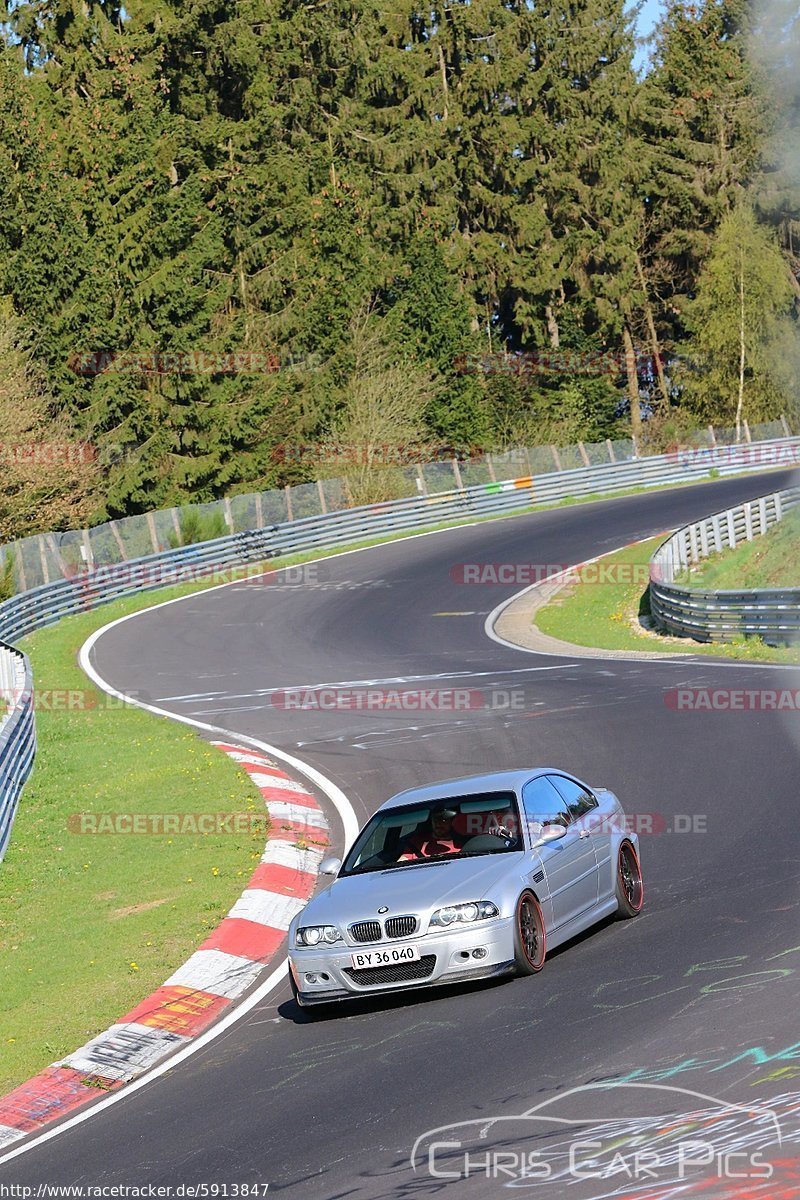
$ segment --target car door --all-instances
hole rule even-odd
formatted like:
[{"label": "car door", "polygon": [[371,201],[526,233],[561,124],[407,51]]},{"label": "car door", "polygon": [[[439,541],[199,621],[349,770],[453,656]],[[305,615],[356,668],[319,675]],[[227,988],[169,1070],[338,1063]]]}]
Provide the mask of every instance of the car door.
[{"label": "car door", "polygon": [[538,776],[523,786],[522,795],[525,818],[533,842],[540,831],[547,824],[560,824],[568,830],[563,838],[538,848],[537,852],[545,871],[552,904],[553,924],[556,930],[596,905],[598,896],[598,866],[591,837],[573,823],[564,800],[551,780],[545,776]]},{"label": "car door", "polygon": [[559,774],[548,776],[564,799],[573,824],[592,841],[598,867],[598,880],[612,878],[610,868],[612,823],[603,817],[596,797],[587,787],[573,778]]}]

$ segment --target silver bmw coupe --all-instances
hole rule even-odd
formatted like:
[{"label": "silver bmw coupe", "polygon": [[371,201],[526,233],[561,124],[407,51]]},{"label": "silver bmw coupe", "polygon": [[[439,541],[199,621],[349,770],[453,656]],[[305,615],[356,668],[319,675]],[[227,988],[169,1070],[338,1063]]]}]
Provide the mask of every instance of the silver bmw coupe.
[{"label": "silver bmw coupe", "polygon": [[333,857],[322,862],[320,872],[335,879],[293,919],[289,931],[290,978],[295,999],[303,1007],[378,993],[452,983],[510,973],[529,975],[542,969],[546,952],[611,914],[634,918],[642,909],[643,891],[637,835],[629,830],[619,799],[606,788],[591,787],[555,768],[529,768],[461,778],[403,791],[383,804],[365,825],[343,862]]}]

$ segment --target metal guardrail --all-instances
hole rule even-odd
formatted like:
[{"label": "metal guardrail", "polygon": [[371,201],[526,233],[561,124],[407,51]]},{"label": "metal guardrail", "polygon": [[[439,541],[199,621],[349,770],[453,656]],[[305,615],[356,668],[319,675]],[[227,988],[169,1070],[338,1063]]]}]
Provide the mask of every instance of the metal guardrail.
[{"label": "metal guardrail", "polygon": [[[466,519],[493,516],[560,501],[614,493],[633,488],[702,481],[712,472],[722,475],[800,464],[800,436],[735,446],[704,447],[637,460],[584,467],[537,476],[481,484],[445,492],[336,511],[246,531],[120,563],[86,567],[74,575],[22,592],[0,604],[0,638],[10,643],[66,616],[88,611],[122,596],[181,582],[232,579],[247,570],[247,565],[277,556],[383,537],[389,534]],[[7,723],[8,737],[26,751],[20,759],[25,773],[18,771],[16,758],[5,767],[0,732],[0,848],[6,845],[16,805],[16,795],[29,770],[33,755],[33,714],[24,693]]]},{"label": "metal guardrail", "polygon": [[708,555],[730,549],[765,533],[794,508],[800,506],[800,486],[769,495],[712,515],[679,530],[660,546],[650,561],[650,600],[652,616],[658,628],[667,633],[703,641],[729,641],[744,636],[759,636],[766,644],[781,645],[800,643],[800,588],[733,590],[711,590],[676,584],[675,580]]},{"label": "metal guardrail", "polygon": [[26,656],[12,647],[0,644],[0,678],[7,709],[0,728],[0,862],[5,854],[22,788],[32,769],[36,745],[33,703],[33,685],[30,664]]},{"label": "metal guardrail", "polygon": [[[278,448],[282,462],[314,463],[323,473],[337,465],[345,474],[292,485],[112,519],[90,528],[32,535],[1,547],[2,565],[10,564],[17,593],[75,575],[87,566],[127,562],[194,542],[340,511],[354,508],[353,488],[363,487],[368,448],[370,466],[367,473],[375,487],[380,479],[393,496],[424,498],[522,477],[542,478],[586,467],[608,466],[635,461],[635,446],[630,439],[562,446],[517,447],[500,453],[483,453],[474,447],[469,456],[442,457],[452,447],[336,444],[316,446],[287,443]],[[714,449],[726,454],[730,446],[740,453],[734,428],[710,427],[694,430],[678,461]],[[755,444],[754,455],[763,453],[758,444],[793,437],[785,417],[756,426],[743,423],[746,445]]]}]

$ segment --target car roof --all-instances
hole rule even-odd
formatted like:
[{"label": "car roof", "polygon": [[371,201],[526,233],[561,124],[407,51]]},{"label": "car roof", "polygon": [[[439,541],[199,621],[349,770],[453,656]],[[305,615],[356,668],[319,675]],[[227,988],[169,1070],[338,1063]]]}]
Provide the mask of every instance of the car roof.
[{"label": "car roof", "polygon": [[445,780],[405,790],[395,795],[381,805],[379,811],[416,803],[425,803],[436,800],[456,797],[470,794],[505,790],[519,793],[523,785],[536,776],[547,773],[569,774],[559,769],[551,767],[531,767],[524,769],[512,769]]}]

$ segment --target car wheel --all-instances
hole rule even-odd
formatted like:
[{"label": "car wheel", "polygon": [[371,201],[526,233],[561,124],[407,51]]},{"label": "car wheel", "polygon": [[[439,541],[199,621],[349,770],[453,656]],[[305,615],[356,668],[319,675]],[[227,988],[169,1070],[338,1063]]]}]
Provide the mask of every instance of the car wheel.
[{"label": "car wheel", "polygon": [[299,997],[299,993],[291,967],[289,973],[289,979],[292,996],[293,999],[298,1008],[305,1010]]},{"label": "car wheel", "polygon": [[531,891],[525,891],[520,896],[516,906],[514,943],[517,974],[525,976],[537,973],[543,968],[546,950],[546,937],[544,923],[540,905]]},{"label": "car wheel", "polygon": [[618,905],[618,916],[622,918],[633,918],[641,911],[643,901],[643,884],[639,860],[632,844],[624,840],[620,846],[618,854],[616,893]]}]

